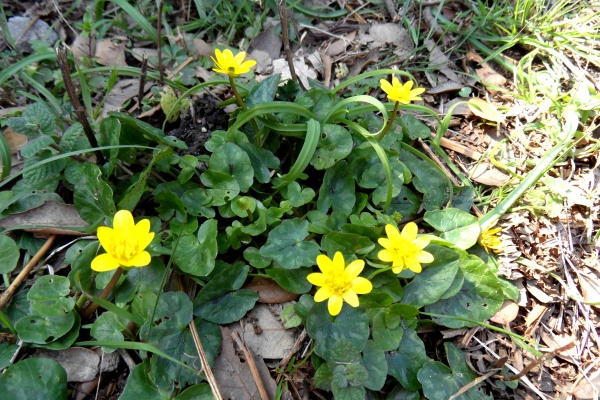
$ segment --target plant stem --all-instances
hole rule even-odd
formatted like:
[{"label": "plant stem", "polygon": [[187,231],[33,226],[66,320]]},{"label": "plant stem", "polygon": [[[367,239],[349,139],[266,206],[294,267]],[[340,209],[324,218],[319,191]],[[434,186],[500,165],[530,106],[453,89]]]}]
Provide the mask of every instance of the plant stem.
[{"label": "plant stem", "polygon": [[[97,298],[105,299],[115,287],[123,272],[123,268],[119,267],[112,277],[107,285],[100,294]],[[96,310],[100,306],[95,303],[91,303],[81,314],[81,318],[85,319],[89,318]]]},{"label": "plant stem", "polygon": [[[244,102],[242,98],[239,94],[235,85],[234,80],[232,76],[229,76],[229,80],[236,102],[244,111],[248,110],[248,109]],[[255,120],[253,119],[251,120],[255,133],[256,146],[261,147],[261,144],[259,131],[258,126]]]},{"label": "plant stem", "polygon": [[390,129],[394,121],[399,108],[400,103],[396,101],[394,108],[394,109],[384,129],[376,140],[381,141],[385,136]]},{"label": "plant stem", "polygon": [[375,276],[381,273],[389,271],[393,269],[395,267],[391,266],[389,267],[378,269],[370,274],[367,278],[368,280],[372,280]]}]

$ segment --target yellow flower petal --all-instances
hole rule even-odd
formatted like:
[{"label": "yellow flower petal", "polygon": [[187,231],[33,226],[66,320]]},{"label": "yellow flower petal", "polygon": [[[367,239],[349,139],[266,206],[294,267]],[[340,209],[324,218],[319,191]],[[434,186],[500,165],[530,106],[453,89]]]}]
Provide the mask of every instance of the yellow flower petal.
[{"label": "yellow flower petal", "polygon": [[409,222],[409,223],[405,225],[403,229],[401,234],[402,238],[403,238],[408,241],[411,242],[416,239],[418,233],[418,229],[417,225],[413,222]]},{"label": "yellow flower petal", "polygon": [[423,249],[424,248],[430,243],[430,239],[423,237],[419,237],[421,238],[417,238],[412,241],[413,245],[419,249]]},{"label": "yellow flower petal", "polygon": [[335,274],[339,274],[343,273],[345,267],[345,263],[344,258],[342,253],[338,251],[334,255],[331,273]]},{"label": "yellow flower petal", "polygon": [[97,230],[97,236],[100,243],[104,248],[111,246],[112,241],[114,236],[114,232],[112,228],[103,226],[100,226]]},{"label": "yellow flower petal", "polygon": [[362,271],[364,269],[365,263],[363,260],[356,260],[352,262],[346,267],[345,273],[349,276],[349,277],[354,278],[358,276]]},{"label": "yellow flower petal", "polygon": [[326,281],[326,276],[322,273],[312,273],[307,276],[307,280],[312,284],[318,286],[324,286],[324,285]]},{"label": "yellow flower petal", "polygon": [[413,81],[409,80],[404,84],[403,90],[410,92],[414,84]]},{"label": "yellow flower petal", "polygon": [[115,215],[113,219],[113,229],[116,231],[127,232],[131,231],[134,226],[134,221],[131,212],[124,210],[119,210]]},{"label": "yellow flower petal", "polygon": [[359,301],[358,297],[356,293],[352,291],[348,291],[343,294],[343,300],[351,306],[354,307],[358,307],[359,303]]},{"label": "yellow flower petal", "polygon": [[343,303],[343,299],[342,297],[337,295],[334,295],[329,298],[328,305],[328,310],[330,314],[330,315],[335,316],[339,314],[342,308]]},{"label": "yellow flower petal", "polygon": [[379,259],[384,262],[390,262],[394,261],[395,257],[395,254],[392,252],[388,250],[381,250],[380,252],[379,250],[378,257]]},{"label": "yellow flower petal", "polygon": [[148,265],[151,261],[151,257],[149,253],[145,251],[139,253],[135,256],[132,259],[128,260],[129,265],[123,265],[126,266],[143,267]]},{"label": "yellow flower petal", "polygon": [[356,277],[352,282],[352,289],[358,294],[366,294],[371,292],[373,288],[372,284],[368,279],[361,277]]},{"label": "yellow flower petal", "polygon": [[378,241],[379,244],[383,247],[387,249],[389,249],[393,248],[393,245],[392,245],[390,240],[386,238],[379,238]]},{"label": "yellow flower petal", "polygon": [[393,242],[401,240],[401,236],[397,228],[390,224],[386,224],[385,229],[386,233],[390,242]]},{"label": "yellow flower petal", "polygon": [[331,297],[333,294],[328,288],[324,286],[325,287],[320,288],[315,294],[314,298],[315,302],[321,302]]},{"label": "yellow flower petal", "polygon": [[104,272],[109,271],[116,269],[120,267],[119,261],[106,252],[97,256],[92,260],[91,265],[92,270],[100,272]]},{"label": "yellow flower petal", "polygon": [[417,260],[421,263],[430,263],[434,261],[434,257],[431,253],[423,251],[420,251],[417,256]]},{"label": "yellow flower petal", "polygon": [[384,92],[388,94],[393,91],[393,86],[387,80],[383,79],[381,79],[380,82],[381,88]]},{"label": "yellow flower petal", "polygon": [[406,260],[406,264],[407,268],[411,270],[416,273],[420,273],[422,271],[422,267],[418,260],[415,258],[409,258]]},{"label": "yellow flower petal", "polygon": [[331,259],[325,255],[319,255],[316,260],[319,268],[324,274],[329,274],[333,267],[333,263]]}]

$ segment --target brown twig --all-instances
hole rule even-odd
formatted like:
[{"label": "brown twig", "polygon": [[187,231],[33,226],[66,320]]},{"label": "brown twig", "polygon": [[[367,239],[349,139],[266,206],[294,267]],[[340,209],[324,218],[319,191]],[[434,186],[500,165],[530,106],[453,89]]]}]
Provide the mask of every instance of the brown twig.
[{"label": "brown twig", "polygon": [[[82,105],[78,98],[73,84],[68,66],[66,51],[57,47],[56,49],[57,59],[66,90],[73,105],[74,110],[88,140],[93,148],[97,148],[98,144],[88,119],[87,111]],[[105,158],[100,150],[96,149],[94,152],[98,163],[103,164],[105,163]]]},{"label": "brown twig", "polygon": [[209,363],[201,341],[194,323],[193,318],[189,325],[196,348],[202,364],[202,367],[204,371],[213,395],[216,400],[223,400],[223,398],[219,391],[218,384],[215,378]]},{"label": "brown twig", "polygon": [[142,101],[144,96],[145,88],[145,83],[146,79],[147,69],[148,60],[146,54],[144,53],[143,55],[141,68],[141,72],[139,84],[138,95],[138,106],[141,110],[142,106]]},{"label": "brown twig", "polygon": [[281,27],[283,43],[287,61],[289,66],[292,79],[296,81],[300,86],[303,90],[307,90],[303,83],[298,77],[295,70],[293,62],[293,56],[291,51],[289,39],[288,22],[288,14],[287,9],[284,2],[278,2],[277,5],[280,17],[281,23]]},{"label": "brown twig", "polygon": [[[109,295],[114,288],[123,273],[123,270],[120,266],[113,275],[111,279],[107,285],[100,294],[97,298],[104,299]],[[82,319],[87,319],[96,311],[99,305],[93,302],[88,305],[88,307],[83,310],[80,315],[81,315]]]},{"label": "brown twig", "polygon": [[245,345],[242,341],[237,330],[232,333],[233,338],[244,354],[247,363],[254,381],[260,394],[261,400],[269,400],[269,397],[267,393],[252,354]]},{"label": "brown twig", "polygon": [[56,237],[56,235],[50,235],[44,244],[27,264],[10,285],[4,293],[0,297],[0,309],[2,309],[10,300],[18,288],[25,279],[31,270],[40,260],[46,253],[50,248]]},{"label": "brown twig", "polygon": [[399,22],[400,18],[392,1],[393,0],[385,0],[385,3],[386,9],[392,18],[392,21],[395,23]]},{"label": "brown twig", "polygon": [[555,356],[557,354],[563,351],[568,350],[575,346],[574,340],[566,345],[552,351],[546,354],[541,357],[539,357],[533,362],[526,366],[522,371],[515,375],[511,376],[502,376],[501,378],[506,381],[510,381],[519,379],[524,376],[530,371],[534,368],[539,365],[544,361]]},{"label": "brown twig", "polygon": [[162,39],[161,35],[162,31],[162,18],[163,0],[159,0],[158,13],[157,27],[158,55],[158,63],[159,81],[162,87],[164,85],[163,67],[162,58]]}]

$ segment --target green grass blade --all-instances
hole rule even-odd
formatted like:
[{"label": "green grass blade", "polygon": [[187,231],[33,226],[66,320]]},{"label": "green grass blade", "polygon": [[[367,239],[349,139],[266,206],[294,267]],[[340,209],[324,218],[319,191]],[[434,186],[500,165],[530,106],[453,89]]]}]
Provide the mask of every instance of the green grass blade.
[{"label": "green grass blade", "polygon": [[280,189],[288,185],[297,179],[304,172],[316,150],[317,145],[319,141],[321,133],[319,122],[311,118],[307,123],[307,129],[304,143],[297,160],[296,161],[288,173],[280,177],[281,181],[275,188]]},{"label": "green grass blade", "polygon": [[133,6],[129,2],[125,0],[109,0],[124,10],[147,34],[152,41],[156,43],[158,40],[158,35],[157,31],[149,21]]},{"label": "green grass blade", "polygon": [[29,65],[46,60],[52,60],[56,59],[56,53],[52,51],[51,52],[35,53],[11,65],[7,68],[0,72],[0,86],[2,86],[6,80],[10,78],[12,75],[16,74],[20,71],[25,68]]}]

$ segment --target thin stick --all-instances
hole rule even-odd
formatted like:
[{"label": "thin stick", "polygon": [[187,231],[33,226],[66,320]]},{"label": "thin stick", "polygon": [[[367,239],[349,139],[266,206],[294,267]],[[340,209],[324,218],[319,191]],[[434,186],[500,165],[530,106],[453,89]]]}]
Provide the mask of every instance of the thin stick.
[{"label": "thin stick", "polygon": [[[99,147],[93,131],[88,120],[87,110],[82,105],[78,98],[73,84],[68,66],[66,51],[57,47],[56,49],[57,59],[66,90],[74,107],[74,110],[88,140],[93,148]],[[105,163],[105,158],[100,150],[93,150],[98,163],[103,164]]]},{"label": "thin stick", "polygon": [[[114,288],[116,284],[120,278],[123,272],[123,270],[120,266],[113,275],[111,279],[107,285],[100,294],[97,298],[105,299],[110,293]],[[92,302],[88,306],[81,314],[82,319],[87,319],[96,311],[99,306],[97,303]]]},{"label": "thin stick", "polygon": [[196,348],[202,364],[202,367],[204,371],[213,395],[216,400],[223,400],[223,398],[219,391],[218,384],[213,374],[204,350],[193,319],[192,320],[189,325]]},{"label": "thin stick", "polygon": [[56,237],[56,235],[50,235],[44,244],[18,275],[15,279],[7,289],[0,297],[0,309],[2,309],[10,300],[18,288],[28,275],[31,270],[40,260],[46,253],[50,248]]},{"label": "thin stick", "polygon": [[157,32],[158,40],[157,38],[158,44],[158,60],[159,80],[160,84],[164,86],[163,66],[162,61],[162,42],[161,38],[162,28],[162,18],[163,0],[160,0],[159,2],[158,11]]},{"label": "thin stick", "polygon": [[255,362],[252,354],[247,348],[240,338],[238,330],[232,333],[232,337],[243,352],[247,363],[260,395],[261,400],[269,400],[269,397],[267,393]]},{"label": "thin stick", "polygon": [[289,66],[292,79],[298,83],[302,89],[306,91],[307,89],[297,75],[294,67],[292,54],[289,41],[288,26],[288,18],[287,9],[284,2],[278,2],[277,5],[280,16],[283,41],[284,49],[286,54],[286,58]]},{"label": "thin stick", "polygon": [[142,101],[144,96],[145,88],[145,83],[147,71],[147,66],[148,60],[145,52],[143,55],[141,69],[141,74],[139,83],[138,94],[138,106],[141,110],[142,105]]}]

